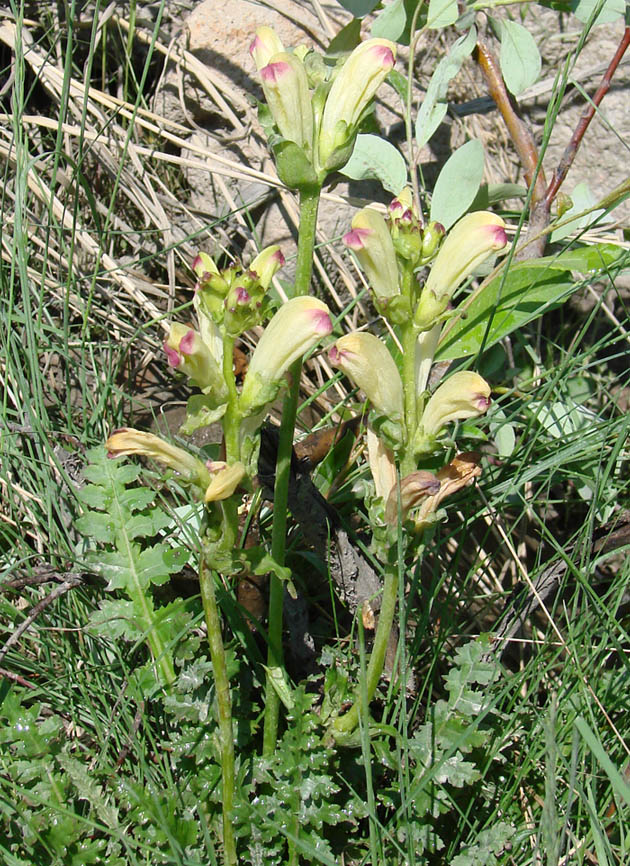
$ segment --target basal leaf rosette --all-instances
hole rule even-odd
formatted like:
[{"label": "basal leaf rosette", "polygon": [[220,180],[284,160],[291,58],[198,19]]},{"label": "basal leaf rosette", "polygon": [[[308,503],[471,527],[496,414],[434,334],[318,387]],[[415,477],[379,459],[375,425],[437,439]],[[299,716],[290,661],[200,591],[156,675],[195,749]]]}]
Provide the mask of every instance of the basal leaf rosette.
[{"label": "basal leaf rosette", "polygon": [[373,428],[383,439],[386,445],[396,450],[402,447],[405,439],[403,389],[401,377],[395,362],[385,344],[376,336],[367,332],[354,332],[339,339],[329,351],[330,363],[342,371],[365,393],[373,408],[370,418],[370,422]]}]

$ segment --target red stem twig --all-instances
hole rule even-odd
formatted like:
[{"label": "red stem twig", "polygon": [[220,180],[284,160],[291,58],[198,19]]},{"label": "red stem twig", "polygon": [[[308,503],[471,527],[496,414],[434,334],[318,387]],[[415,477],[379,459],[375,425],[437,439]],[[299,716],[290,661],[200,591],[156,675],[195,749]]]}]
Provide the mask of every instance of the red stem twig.
[{"label": "red stem twig", "polygon": [[619,45],[613,57],[591,102],[582,115],[565,150],[557,168],[547,189],[544,198],[547,210],[549,210],[575,158],[577,151],[587,129],[595,114],[597,109],[610,87],[613,76],[627,49],[630,44],[630,27],[626,27]]}]

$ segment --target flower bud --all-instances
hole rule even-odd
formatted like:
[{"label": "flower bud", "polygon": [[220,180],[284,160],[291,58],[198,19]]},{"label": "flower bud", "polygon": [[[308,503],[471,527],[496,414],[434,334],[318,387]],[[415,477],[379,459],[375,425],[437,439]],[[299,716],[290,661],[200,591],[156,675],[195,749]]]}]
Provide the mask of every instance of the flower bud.
[{"label": "flower bud", "polygon": [[285,263],[285,259],[278,245],[272,245],[262,250],[258,255],[251,263],[249,269],[250,276],[254,280],[266,291],[271,283],[272,278],[276,273]]},{"label": "flower bud", "polygon": [[437,253],[440,246],[445,235],[445,228],[440,222],[432,221],[423,229],[422,240],[422,264],[428,263]]},{"label": "flower bud", "polygon": [[265,26],[257,28],[255,37],[251,43],[249,49],[258,70],[267,65],[274,55],[284,52],[284,46],[275,32],[271,27]]},{"label": "flower bud", "polygon": [[423,245],[423,221],[414,203],[411,190],[407,187],[388,205],[388,214],[390,221],[392,242],[397,254],[415,267],[421,261]]},{"label": "flower bud", "polygon": [[[401,479],[400,488],[401,521],[405,520],[410,510],[418,505],[427,497],[436,495],[440,489],[440,480],[432,473],[425,470],[418,470]],[[398,520],[398,490],[395,485],[391,490],[386,501],[385,519],[388,524],[395,525]]]},{"label": "flower bud", "polygon": [[139,455],[147,457],[165,465],[179,473],[186,482],[193,483],[205,489],[210,482],[210,474],[205,464],[186,451],[152,434],[131,428],[121,428],[112,433],[106,443],[109,458],[113,458],[132,455]]},{"label": "flower bud", "polygon": [[393,242],[385,220],[380,213],[371,208],[364,208],[355,215],[352,221],[352,230],[344,235],[343,240],[344,244],[354,251],[371,287],[378,299],[391,298],[400,294],[398,270]]},{"label": "flower bud", "polygon": [[431,293],[440,301],[445,298],[448,302],[458,287],[491,253],[503,249],[507,242],[504,220],[492,213],[482,211],[468,214],[461,219],[448,234],[437,255],[422,293],[414,318],[417,325],[423,328],[431,327],[433,323],[428,319],[424,302],[425,296]]},{"label": "flower bud", "polygon": [[260,70],[263,89],[268,106],[282,137],[297,144],[310,157],[313,144],[313,114],[307,77],[303,63],[294,55],[286,52],[282,52],[273,56],[269,63]]},{"label": "flower bud", "polygon": [[300,296],[285,303],[275,314],[265,329],[252,356],[243,386],[240,403],[241,412],[245,415],[251,415],[274,399],[283,376],[294,361],[301,357],[323,337],[332,333],[332,324],[326,303],[309,296]]},{"label": "flower bud", "polygon": [[191,379],[192,384],[198,387],[206,394],[212,393],[218,400],[227,399],[227,390],[221,370],[211,350],[206,344],[199,333],[192,328],[179,323],[173,323],[164,346],[169,365],[182,371]]},{"label": "flower bud", "polygon": [[403,415],[403,390],[402,381],[397,367],[385,344],[376,336],[367,332],[354,332],[340,338],[329,351],[329,359],[332,365],[342,370],[356,385],[362,389],[376,410],[395,421],[399,421]]},{"label": "flower bud", "polygon": [[234,493],[246,473],[244,465],[240,462],[236,462],[230,465],[222,461],[208,461],[206,465],[211,478],[210,482],[206,490],[204,498],[205,502],[218,501],[227,499]]},{"label": "flower bud", "polygon": [[324,107],[319,136],[319,165],[321,169],[329,171],[339,168],[346,162],[350,155],[347,151],[348,145],[352,144],[358,125],[378,88],[394,65],[396,46],[388,40],[375,38],[365,41],[355,48],[344,64],[336,73]]},{"label": "flower bud", "polygon": [[480,375],[471,371],[459,371],[450,376],[447,381],[440,385],[427,403],[421,418],[421,425],[425,437],[436,437],[445,426],[452,421],[476,417],[486,412],[490,404],[490,386]]}]

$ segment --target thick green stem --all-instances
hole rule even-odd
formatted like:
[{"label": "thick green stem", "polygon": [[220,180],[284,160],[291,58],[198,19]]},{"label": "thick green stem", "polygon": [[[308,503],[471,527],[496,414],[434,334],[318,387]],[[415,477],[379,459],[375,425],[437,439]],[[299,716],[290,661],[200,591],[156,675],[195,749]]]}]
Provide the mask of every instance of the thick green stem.
[{"label": "thick green stem", "polygon": [[[277,564],[284,565],[286,536],[288,495],[292,449],[299,394],[301,362],[297,361],[290,369],[290,386],[284,402],[277,456],[272,534],[272,555]],[[275,575],[270,575],[268,630],[269,639],[268,652],[268,671],[266,686],[263,743],[263,755],[268,756],[275,752],[280,708],[280,699],[274,687],[272,677],[273,671],[283,665],[282,641],[284,588],[281,580]],[[318,208],[321,188],[315,187],[300,190],[300,219],[295,283],[292,297],[308,294],[310,286]]]},{"label": "thick green stem", "polygon": [[[379,682],[383,670],[387,648],[393,624],[398,590],[398,575],[396,566],[389,566],[385,575],[381,607],[372,651],[366,674],[366,683],[367,703],[372,700]],[[351,708],[346,713],[335,720],[331,729],[333,736],[340,739],[353,732],[358,723],[361,703],[360,693],[356,698]]]},{"label": "thick green stem", "polygon": [[235,776],[235,764],[230,691],[224,648],[214,586],[214,576],[208,565],[206,551],[202,549],[199,573],[200,587],[208,633],[208,640],[214,677],[218,712],[222,778],[222,798],[224,863],[228,866],[236,866],[237,862],[236,848],[232,824],[232,813],[234,802]]}]

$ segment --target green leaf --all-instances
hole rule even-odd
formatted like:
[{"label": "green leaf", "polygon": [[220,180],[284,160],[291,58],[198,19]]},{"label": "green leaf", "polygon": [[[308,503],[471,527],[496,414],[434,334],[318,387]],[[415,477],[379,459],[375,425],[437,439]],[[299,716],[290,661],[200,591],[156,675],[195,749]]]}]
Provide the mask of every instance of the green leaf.
[{"label": "green leaf", "polygon": [[459,148],[451,155],[442,169],[436,182],[432,198],[430,219],[442,223],[446,229],[450,228],[469,208],[479,189],[482,179],[484,164],[484,151],[480,141],[473,139]]},{"label": "green leaf", "polygon": [[492,412],[489,418],[489,424],[491,436],[494,440],[499,456],[504,457],[509,457],[513,452],[515,447],[516,439],[513,425],[507,422],[505,414],[502,409],[497,407]]},{"label": "green leaf", "polygon": [[[515,264],[511,267],[499,298],[499,291],[504,274],[499,274],[487,284],[483,284],[458,307],[458,315],[444,328],[436,355],[439,360],[453,359],[477,354],[481,347],[489,348],[510,333],[564,302],[575,289],[576,285],[570,274],[570,270],[592,273],[622,263],[627,252],[611,243],[573,248],[557,255]],[[491,325],[485,342],[486,325],[491,318]]]},{"label": "green leaf", "polygon": [[599,764],[607,775],[613,788],[620,797],[630,806],[630,786],[613,763],[599,740],[582,717],[578,717],[574,723]]},{"label": "green leaf", "polygon": [[594,21],[594,26],[615,21],[620,17],[624,15],[626,6],[625,0],[604,0],[603,4],[598,0],[575,0],[570,4],[578,20],[584,23],[588,22],[595,9],[601,6],[601,10]]},{"label": "green leaf", "polygon": [[500,66],[506,85],[512,94],[517,96],[537,81],[541,71],[541,59],[536,42],[530,32],[519,23],[508,20],[503,20],[500,27],[501,37]]},{"label": "green leaf", "polygon": [[550,236],[550,243],[563,239],[572,233],[589,226],[600,216],[604,213],[604,209],[591,211],[571,220],[570,217],[591,209],[598,202],[591,191],[587,182],[581,182],[575,186],[571,193],[572,206],[560,218],[563,225],[553,231]]},{"label": "green leaf", "polygon": [[386,190],[396,195],[400,193],[407,181],[407,167],[404,159],[400,152],[390,143],[379,136],[371,134],[358,134],[352,155],[340,172],[346,176],[355,180],[370,178],[378,179]]},{"label": "green leaf", "polygon": [[393,0],[376,17],[370,31],[372,37],[379,38],[385,38],[393,41],[397,41],[404,31],[406,23],[406,10],[404,0]]},{"label": "green leaf", "polygon": [[353,15],[356,18],[361,18],[373,11],[379,3],[379,0],[339,0],[340,5]]},{"label": "green leaf", "polygon": [[[501,291],[502,273],[496,277],[479,293],[475,292],[457,310],[466,316],[457,316],[444,330],[436,355],[436,360],[454,359],[477,354],[482,346],[489,348],[510,333],[541,315],[544,311],[554,308],[572,293],[574,284],[569,271],[551,268],[548,258],[512,265]],[[484,343],[487,326],[490,321],[490,326]]]},{"label": "green leaf", "polygon": [[487,210],[491,205],[499,203],[510,198],[525,198],[527,191],[526,187],[518,184],[508,183],[502,183],[498,184],[482,184],[470,208],[471,211],[480,210]]},{"label": "green leaf", "polygon": [[459,14],[457,0],[429,0],[428,14],[427,19],[427,27],[431,29],[440,29],[454,24],[457,19]]},{"label": "green leaf", "polygon": [[326,50],[326,57],[335,60],[350,53],[360,42],[361,23],[359,19],[353,18],[350,22],[337,33],[328,46]]},{"label": "green leaf", "polygon": [[423,147],[427,143],[442,121],[447,111],[448,105],[446,100],[449,83],[458,73],[465,58],[469,56],[476,43],[476,29],[472,26],[468,33],[458,39],[451,47],[448,55],[439,62],[430,80],[425,97],[418,113],[415,128],[415,135],[419,147]]},{"label": "green leaf", "polygon": [[222,404],[218,406],[210,395],[196,394],[190,397],[187,402],[186,417],[179,431],[181,435],[189,436],[201,427],[208,426],[218,421],[225,413],[228,404]]}]

